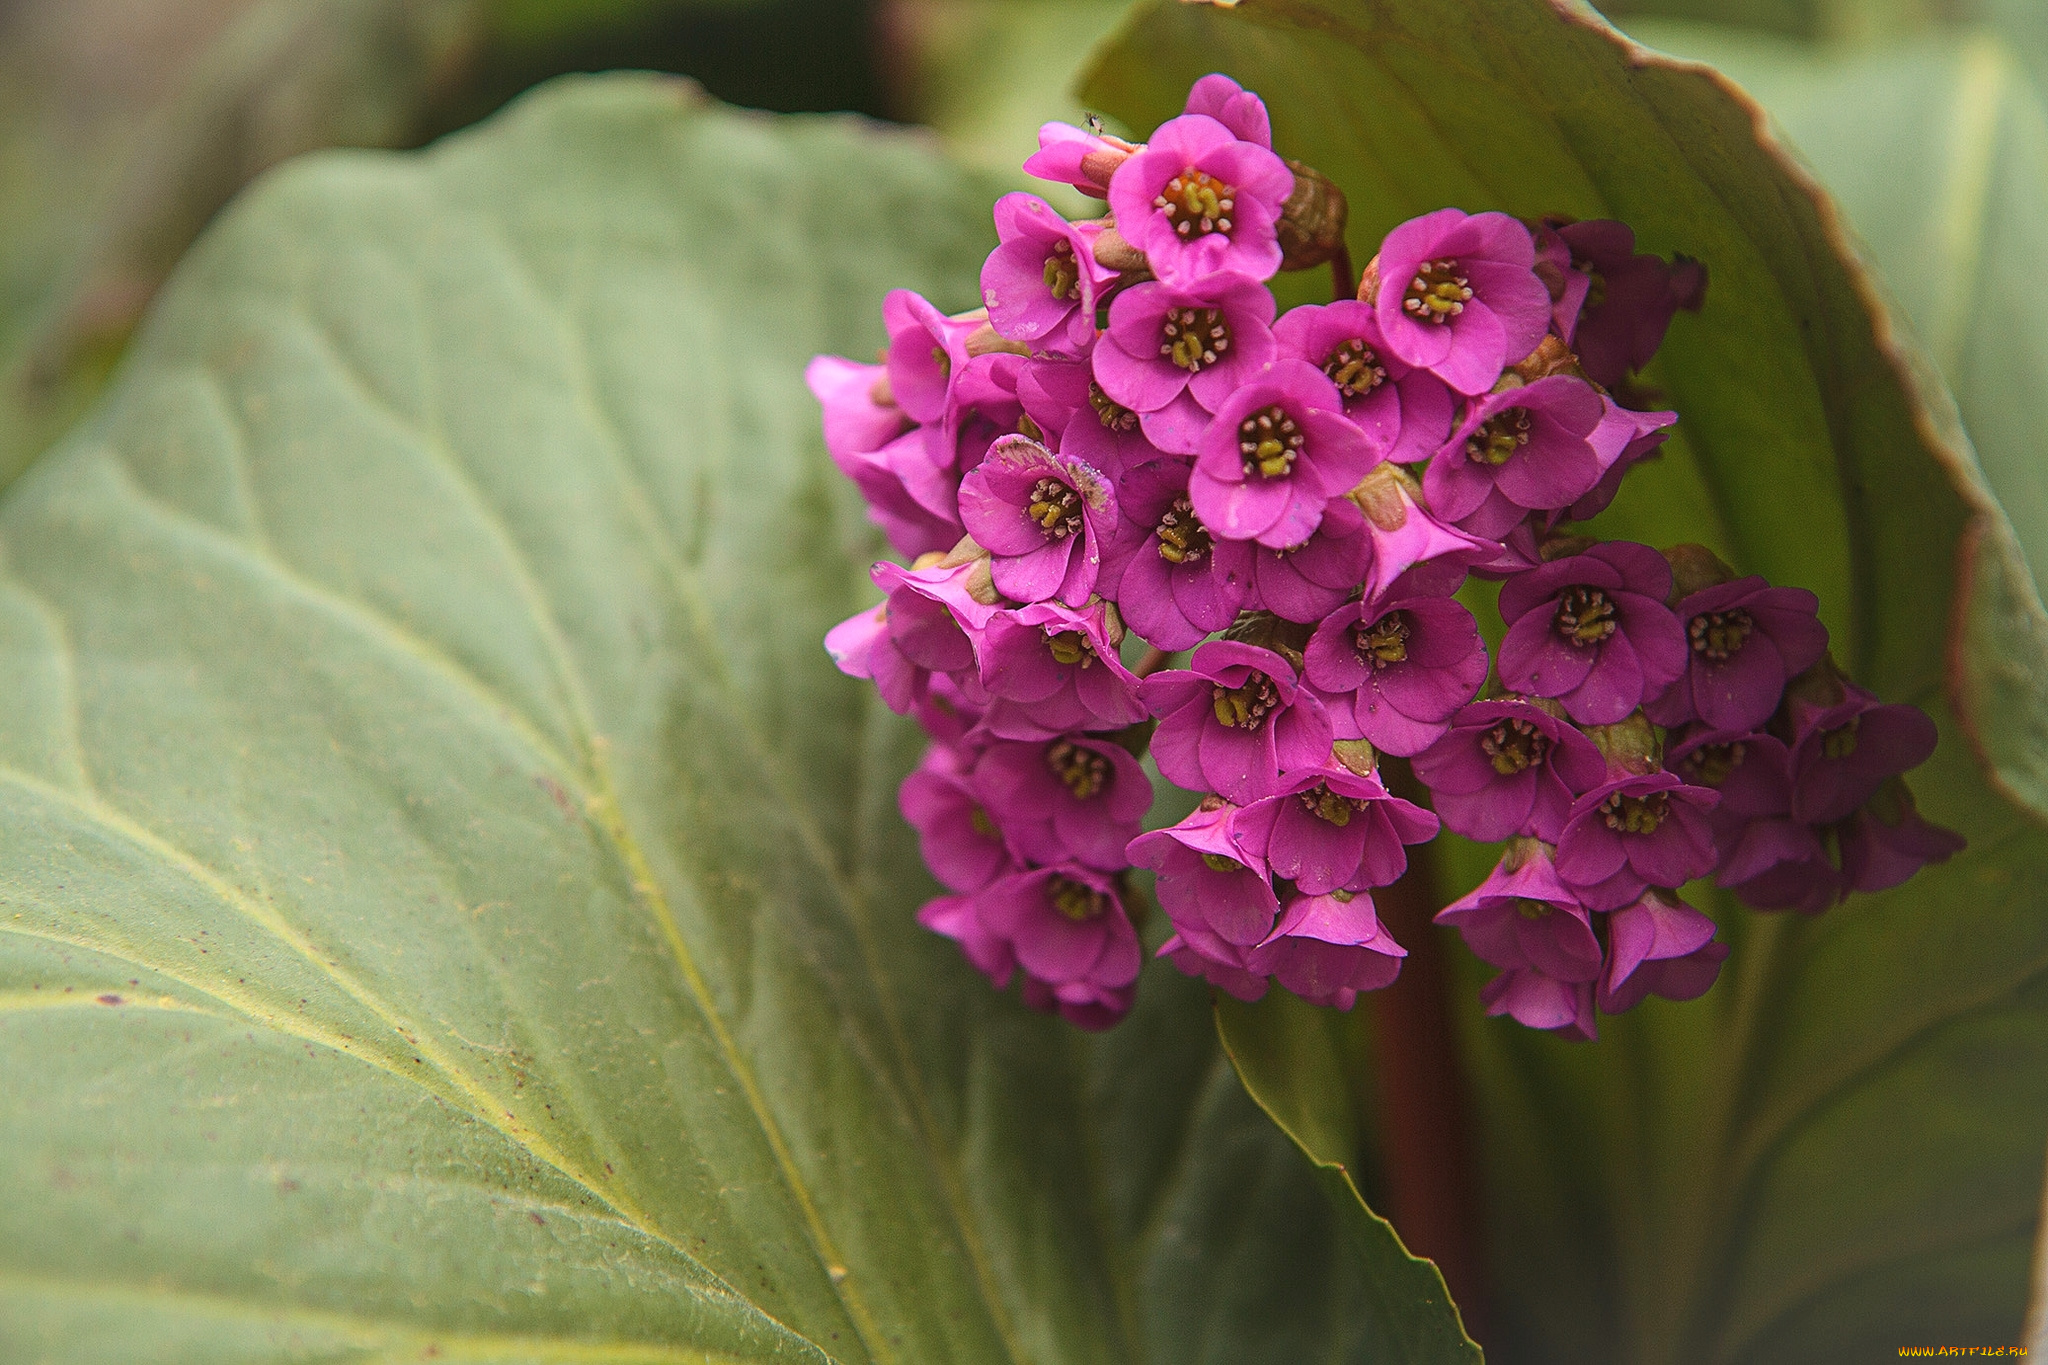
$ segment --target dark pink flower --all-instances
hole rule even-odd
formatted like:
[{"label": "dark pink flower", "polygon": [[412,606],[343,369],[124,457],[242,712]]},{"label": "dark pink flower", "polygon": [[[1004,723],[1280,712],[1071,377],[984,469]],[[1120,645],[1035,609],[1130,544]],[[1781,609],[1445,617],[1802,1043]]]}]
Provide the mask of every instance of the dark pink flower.
[{"label": "dark pink flower", "polygon": [[899,806],[906,821],[917,831],[925,863],[939,881],[954,892],[971,893],[1020,868],[1012,856],[1004,832],[984,802],[968,768],[968,757],[950,746],[936,744],[929,747],[920,766],[906,776],[899,788]]},{"label": "dark pink flower", "polygon": [[1922,819],[1906,785],[1894,777],[1884,784],[1877,794],[1840,827],[1839,842],[1841,869],[1851,889],[1867,893],[1885,890],[1904,882],[1925,865],[1944,862],[1967,845],[1962,835]]},{"label": "dark pink flower", "polygon": [[1076,734],[1045,741],[993,741],[973,764],[973,784],[1019,859],[1035,865],[1076,862],[1111,873],[1129,865],[1124,848],[1137,835],[1154,793],[1140,763],[1125,748],[1107,740]]},{"label": "dark pink flower", "polygon": [[995,439],[1021,430],[1022,407],[1016,392],[1026,358],[1006,351],[971,357],[951,383],[944,414],[939,422],[921,428],[933,463],[962,475],[980,462]]},{"label": "dark pink flower", "polygon": [[[1128,844],[1127,855],[1133,864],[1156,872],[1156,894],[1163,911],[1195,950],[1237,969],[1244,966],[1235,953],[1263,941],[1272,930],[1279,908],[1266,868],[1238,847],[1232,836],[1232,823],[1238,808],[1213,796],[1177,825],[1139,835]],[[1211,938],[1231,947],[1229,952],[1216,952],[1204,947]]]},{"label": "dark pink flower", "polygon": [[1197,512],[1218,535],[1276,547],[1300,545],[1320,526],[1326,504],[1357,484],[1377,460],[1360,430],[1344,416],[1337,388],[1318,369],[1302,361],[1278,360],[1265,366],[1214,409],[1215,417],[1200,441],[1190,490]]},{"label": "dark pink flower", "polygon": [[1619,387],[1630,371],[1641,369],[1654,356],[1677,309],[1697,312],[1702,305],[1706,286],[1706,269],[1699,262],[1680,258],[1674,266],[1653,255],[1636,252],[1633,230],[1613,220],[1588,220],[1557,226],[1555,232],[1570,250],[1573,267],[1587,276],[1590,288],[1574,328],[1563,333],[1589,376],[1607,388]]},{"label": "dark pink flower", "polygon": [[1327,502],[1321,523],[1304,543],[1276,548],[1254,542],[1220,542],[1251,554],[1253,588],[1246,605],[1260,607],[1290,621],[1308,624],[1318,621],[1356,591],[1371,565],[1372,545],[1363,516],[1349,499],[1338,497]]},{"label": "dark pink flower", "polygon": [[923,927],[956,941],[965,957],[999,989],[1006,987],[1016,971],[1016,955],[1007,939],[983,926],[976,912],[974,896],[968,894],[938,896],[922,906],[915,917]]},{"label": "dark pink flower", "polygon": [[1231,835],[1245,862],[1265,865],[1273,876],[1291,881],[1299,891],[1316,897],[1338,889],[1353,891],[1392,884],[1408,867],[1404,845],[1425,842],[1438,832],[1438,819],[1427,811],[1389,793],[1376,776],[1364,776],[1336,765],[1292,770],[1280,792],[1242,807],[1231,820]]},{"label": "dark pink flower", "polygon": [[1527,355],[1542,340],[1550,322],[1551,300],[1546,286],[1534,272],[1534,247],[1527,228],[1497,211],[1470,216],[1455,208],[1445,208],[1401,224],[1388,234],[1379,251],[1376,313],[1390,352],[1407,363],[1429,369],[1463,394],[1485,394],[1508,365]]},{"label": "dark pink flower", "polygon": [[1743,731],[1761,727],[1777,709],[1787,681],[1817,663],[1826,651],[1829,634],[1817,618],[1818,598],[1806,589],[1770,586],[1764,578],[1753,575],[1697,591],[1680,602],[1675,613],[1685,629],[1690,652],[1688,668],[1663,696],[1645,706],[1651,719],[1664,726],[1677,726],[1695,718],[1718,730]]},{"label": "dark pink flower", "polygon": [[887,595],[881,607],[857,615],[833,628],[826,636],[825,647],[842,673],[875,681],[885,701],[897,714],[908,714],[923,700],[933,673],[954,673],[972,677],[974,649],[963,623],[979,631],[996,611],[974,600],[967,588],[972,564],[917,570],[882,561],[873,567],[872,576]]},{"label": "dark pink flower", "polygon": [[1575,1041],[1593,1041],[1597,1036],[1593,983],[1569,982],[1550,977],[1532,968],[1517,968],[1502,972],[1480,989],[1480,999],[1490,1017],[1506,1015],[1528,1027],[1544,1030]]},{"label": "dark pink flower", "polygon": [[937,428],[915,428],[873,451],[850,453],[836,464],[864,497],[870,519],[883,530],[893,549],[908,558],[951,547],[965,533],[957,515],[958,477],[935,462],[930,453],[930,434]]},{"label": "dark pink flower", "polygon": [[1529,695],[1557,698],[1576,722],[1612,725],[1658,695],[1685,671],[1689,655],[1684,631],[1665,603],[1673,580],[1668,562],[1655,549],[1627,542],[1606,542],[1507,579],[1499,597],[1500,611],[1509,628],[1499,652],[1499,673],[1503,686]]},{"label": "dark pink flower", "polygon": [[1592,994],[1602,966],[1602,952],[1587,912],[1575,893],[1558,878],[1547,846],[1534,840],[1516,840],[1480,887],[1438,913],[1435,922],[1455,927],[1473,954],[1504,971],[1482,988],[1481,998],[1490,1016],[1508,1015],[1526,1026],[1585,1040],[1596,1036]]},{"label": "dark pink flower", "polygon": [[1423,485],[1433,511],[1478,535],[1498,540],[1532,511],[1552,511],[1568,507],[1597,484],[1603,467],[1591,439],[1607,411],[1599,394],[1584,381],[1565,375],[1555,375],[1468,402],[1462,422],[1426,469]]},{"label": "dark pink flower", "polygon": [[1476,695],[1488,672],[1488,658],[1471,613],[1451,598],[1415,597],[1374,604],[1370,599],[1341,606],[1321,622],[1305,650],[1304,678],[1325,704],[1338,739],[1367,739],[1380,751],[1402,756],[1418,755],[1448,732],[1450,719]]},{"label": "dark pink flower", "polygon": [[[1745,832],[1754,821],[1788,818],[1791,798],[1789,755],[1784,745],[1771,735],[1757,731],[1717,730],[1697,725],[1674,737],[1666,758],[1666,766],[1689,784],[1714,790],[1721,798],[1709,817],[1720,862],[1719,869],[1725,876],[1732,856],[1743,843]],[[1745,876],[1757,870],[1752,862]]]},{"label": "dark pink flower", "polygon": [[1141,427],[1153,444],[1170,453],[1194,454],[1213,411],[1275,355],[1271,329],[1275,306],[1272,294],[1258,281],[1242,274],[1219,274],[1177,285],[1158,282],[1139,284],[1119,292],[1109,308],[1109,325],[1092,354],[1093,376],[1109,399],[1139,414]]},{"label": "dark pink flower", "polygon": [[1183,112],[1190,115],[1205,115],[1224,125],[1233,135],[1243,141],[1268,149],[1272,146],[1270,119],[1262,100],[1255,94],[1245,90],[1233,79],[1220,73],[1213,73],[1199,78],[1190,89]]},{"label": "dark pink flower", "polygon": [[1276,232],[1282,208],[1294,187],[1294,173],[1267,147],[1240,139],[1228,126],[1204,114],[1190,114],[1171,119],[1157,128],[1144,148],[1123,161],[1110,181],[1109,202],[1120,233],[1143,254],[1158,279],[1172,281],[1195,279],[1224,270],[1263,280],[1277,272],[1283,259]]},{"label": "dark pink flower", "polygon": [[1115,498],[1109,482],[1097,471],[1079,462],[1059,457],[1026,436],[1008,436],[995,441],[985,459],[962,479],[959,500],[961,518],[969,534],[992,555],[991,571],[995,587],[1007,596],[1027,603],[1055,598],[1074,608],[1086,604],[1099,576],[1101,543],[1116,527]]},{"label": "dark pink flower", "polygon": [[1271,977],[1310,1004],[1345,1010],[1351,1009],[1359,993],[1384,988],[1396,979],[1406,952],[1378,921],[1371,897],[1367,893],[1338,890],[1319,895],[1297,894],[1291,897],[1271,935],[1244,956],[1250,971]]},{"label": "dark pink flower", "polygon": [[1115,1026],[1128,1014],[1135,1001],[1135,983],[1117,987],[1104,986],[1092,980],[1055,984],[1045,982],[1027,974],[1022,981],[1020,995],[1026,1005],[1039,1013],[1057,1013],[1069,1023],[1086,1031],[1099,1032]]},{"label": "dark pink flower", "polygon": [[1243,964],[1249,950],[1232,946],[1214,935],[1195,930],[1183,930],[1171,935],[1161,946],[1155,956],[1168,959],[1185,975],[1199,979],[1243,1001],[1252,1002],[1262,999],[1269,985],[1266,974],[1251,971]]},{"label": "dark pink flower", "polygon": [[1085,354],[1094,341],[1097,301],[1118,276],[1096,264],[1093,248],[1100,224],[1068,222],[1038,196],[1016,191],[997,200],[993,211],[1000,244],[988,257],[981,272],[981,290],[991,326],[1003,337],[1070,354]]},{"label": "dark pink flower", "polygon": [[1676,887],[1714,870],[1717,859],[1707,814],[1719,799],[1713,790],[1690,786],[1671,772],[1619,776],[1577,798],[1557,845],[1557,872],[1590,909],[1609,910],[1628,904],[1649,887]]},{"label": "dark pink flower", "polygon": [[1093,379],[1088,361],[1033,357],[1024,363],[1018,379],[1018,395],[1026,415],[1040,428],[1045,442],[1065,458],[1086,463],[1114,481],[1121,481],[1125,472],[1162,455],[1143,434],[1138,414],[1111,400]]},{"label": "dark pink flower", "polygon": [[1035,1002],[1027,990],[1026,1002],[1042,1008],[1050,1005],[1081,1027],[1100,1028],[1115,1022],[1130,1005],[1125,989],[1135,983],[1142,961],[1138,939],[1108,877],[1073,862],[998,878],[975,895],[975,913],[983,928],[1007,941],[1024,971],[1045,988]]},{"label": "dark pink flower", "polygon": [[1603,395],[1604,417],[1590,438],[1604,471],[1592,489],[1559,513],[1554,513],[1546,520],[1553,525],[1560,520],[1585,521],[1595,517],[1612,503],[1628,471],[1658,452],[1678,419],[1675,411],[1640,412],[1620,407]]},{"label": "dark pink flower", "polygon": [[994,735],[1010,739],[1044,739],[1075,731],[1119,729],[1145,719],[1146,709],[1137,696],[1139,680],[1123,667],[1109,633],[1104,604],[1099,600],[1080,610],[1049,601],[992,613],[976,647],[981,680],[991,699],[985,722]]},{"label": "dark pink flower", "polygon": [[1211,640],[1196,648],[1187,670],[1165,670],[1144,679],[1142,697],[1148,709],[1161,719],[1150,748],[1161,773],[1178,785],[1194,791],[1215,791],[1240,805],[1281,791],[1283,773],[1324,763],[1333,739],[1330,723],[1319,701],[1298,683],[1293,667],[1274,651],[1234,641]]},{"label": "dark pink flower", "polygon": [[1632,1009],[1651,993],[1678,1002],[1697,998],[1713,985],[1729,945],[1713,941],[1715,922],[1678,898],[1676,891],[1654,888],[1608,916],[1608,954],[1595,999],[1600,1011],[1612,1015]]},{"label": "dark pink flower", "polygon": [[1545,284],[1551,298],[1551,329],[1562,339],[1568,340],[1590,288],[1590,277],[1574,268],[1570,248],[1557,234],[1552,223],[1524,223],[1530,227],[1535,249],[1535,272]]},{"label": "dark pink flower", "polygon": [[821,406],[823,432],[828,454],[843,471],[850,456],[880,449],[905,431],[911,422],[888,394],[885,366],[865,364],[835,356],[817,355],[805,366],[805,382]]},{"label": "dark pink flower", "polygon": [[1039,150],[1024,161],[1021,169],[1036,178],[1071,186],[1098,199],[1107,199],[1110,181],[1117,167],[1141,146],[1119,138],[1091,132],[1063,122],[1047,122],[1038,131]]},{"label": "dark pink flower", "polygon": [[1926,761],[1937,745],[1936,727],[1922,710],[1907,704],[1885,704],[1865,689],[1845,683],[1841,700],[1824,706],[1795,695],[1786,700],[1792,724],[1791,762],[1793,781],[1792,817],[1816,826],[1844,820],[1874,795],[1886,779],[1900,775]]},{"label": "dark pink flower", "polygon": [[1229,626],[1247,600],[1252,578],[1253,548],[1247,543],[1215,540],[1194,511],[1187,489],[1190,466],[1183,460],[1165,458],[1131,469],[1121,481],[1118,529],[1105,544],[1099,589],[1116,600],[1125,622],[1152,645],[1170,652],[1191,648],[1209,634]]},{"label": "dark pink flower", "polygon": [[1376,466],[1351,496],[1365,515],[1373,546],[1371,567],[1363,588],[1366,599],[1386,599],[1403,576],[1426,565],[1443,579],[1415,589],[1423,595],[1449,595],[1462,581],[1469,567],[1494,559],[1502,549],[1497,543],[1471,535],[1437,518],[1417,499],[1420,491],[1408,474],[1390,462]]},{"label": "dark pink flower", "polygon": [[1378,458],[1405,463],[1422,462],[1441,446],[1450,433],[1455,401],[1451,391],[1437,375],[1399,360],[1387,348],[1372,306],[1356,300],[1341,300],[1329,305],[1300,305],[1283,314],[1272,328],[1279,355],[1313,364],[1329,377],[1342,397],[1345,414],[1360,428]]},{"label": "dark pink flower", "polygon": [[1573,727],[1523,700],[1478,701],[1459,709],[1445,735],[1413,759],[1416,776],[1430,788],[1438,815],[1450,829],[1482,843],[1529,833],[1553,844],[1561,836],[1575,800],[1606,780],[1605,760],[1593,743]]},{"label": "dark pink flower", "polygon": [[1818,914],[1845,897],[1849,885],[1835,862],[1830,830],[1812,827],[1787,818],[1764,818],[1746,823],[1734,848],[1724,851],[1717,882],[1751,908],[1763,910],[1795,909],[1808,914]]},{"label": "dark pink flower", "polygon": [[894,400],[911,419],[920,423],[937,423],[944,416],[954,377],[966,369],[969,359],[965,340],[980,322],[949,318],[912,290],[896,289],[884,296],[883,318],[889,339],[886,362],[887,375]]}]

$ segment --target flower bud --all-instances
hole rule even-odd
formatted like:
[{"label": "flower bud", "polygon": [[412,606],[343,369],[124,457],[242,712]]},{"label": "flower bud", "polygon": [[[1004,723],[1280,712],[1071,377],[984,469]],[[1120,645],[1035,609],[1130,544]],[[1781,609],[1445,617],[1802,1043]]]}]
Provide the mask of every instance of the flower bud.
[{"label": "flower bud", "polygon": [[1283,254],[1282,271],[1302,270],[1325,264],[1343,248],[1348,206],[1344,193],[1321,173],[1301,162],[1288,159],[1286,164],[1294,174],[1294,188],[1284,202],[1276,230]]},{"label": "flower bud", "polygon": [[1125,273],[1149,270],[1149,264],[1145,255],[1124,238],[1111,220],[1104,220],[1105,224],[1095,240],[1093,251],[1096,263],[1106,269]]},{"label": "flower bud", "polygon": [[1709,549],[1699,544],[1683,543],[1665,549],[1662,553],[1672,567],[1674,584],[1670,603],[1675,606],[1678,602],[1706,588],[1733,581],[1739,575]]},{"label": "flower bud", "polygon": [[1559,337],[1547,333],[1535,350],[1511,367],[1496,386],[1495,391],[1514,386],[1505,382],[1511,375],[1522,384],[1532,383],[1539,379],[1562,373],[1581,380],[1587,378],[1577,358]]},{"label": "flower bud", "polygon": [[1583,732],[1600,750],[1607,763],[1610,774],[1639,776],[1661,770],[1663,763],[1663,746],[1657,730],[1639,708],[1622,721],[1613,724],[1582,727]]},{"label": "flower bud", "polygon": [[1378,755],[1370,742],[1363,739],[1334,741],[1332,747],[1332,756],[1345,768],[1360,776],[1373,776],[1376,772]]}]

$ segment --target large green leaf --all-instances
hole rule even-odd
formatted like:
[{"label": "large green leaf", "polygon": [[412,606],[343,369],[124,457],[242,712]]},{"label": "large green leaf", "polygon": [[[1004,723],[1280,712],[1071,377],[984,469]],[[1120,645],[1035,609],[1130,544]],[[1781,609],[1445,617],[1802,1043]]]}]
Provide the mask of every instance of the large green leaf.
[{"label": "large green leaf", "polygon": [[[1175,111],[1192,77],[1222,68],[1269,97],[1277,144],[1333,176],[1351,197],[1353,254],[1362,261],[1394,221],[1442,205],[1625,218],[1649,249],[1701,257],[1713,273],[1705,312],[1676,321],[1654,379],[1683,415],[1684,441],[1633,478],[1602,529],[1656,543],[1704,540],[1742,568],[1819,591],[1843,663],[1885,697],[1920,701],[1942,721],[1943,748],[1915,782],[1925,813],[1970,835],[1968,855],[1818,920],[1760,916],[1712,902],[1735,951],[1721,986],[1701,1003],[1648,1006],[1608,1025],[1601,1045],[1574,1047],[1462,1009],[1467,1061],[1483,1123],[1500,1349],[1511,1358],[1577,1361],[1865,1360],[1904,1343],[2016,1339],[2048,1112],[2047,834],[1987,785],[1973,759],[1966,723],[2007,791],[2042,809],[2041,604],[2009,523],[1991,498],[1933,370],[1906,340],[1824,195],[1771,138],[1759,108],[1717,74],[1635,48],[1580,7],[1514,0],[1477,7],[1440,0],[1365,7],[1328,0],[1247,0],[1233,8],[1152,3],[1103,56],[1085,93],[1142,130]],[[1453,896],[1478,880],[1490,855],[1453,846]],[[1941,687],[1953,651],[1957,685]]]},{"label": "large green leaf", "polygon": [[872,600],[858,500],[825,460],[799,370],[813,350],[873,353],[883,289],[906,284],[957,307],[987,246],[987,188],[933,159],[929,143],[830,118],[780,122],[710,108],[680,82],[572,80],[426,155],[331,154],[293,164],[229,211],[176,276],[99,413],[0,497],[0,1268],[0,1359],[60,1362],[416,1361],[1133,1361],[1360,1359],[1376,1330],[1332,1215],[1295,1152],[1248,1102],[1216,1047],[1203,991],[1165,971],[1116,1035],[1094,1041],[994,993],[911,913],[931,891],[893,798],[919,737],[823,659],[824,628]]}]

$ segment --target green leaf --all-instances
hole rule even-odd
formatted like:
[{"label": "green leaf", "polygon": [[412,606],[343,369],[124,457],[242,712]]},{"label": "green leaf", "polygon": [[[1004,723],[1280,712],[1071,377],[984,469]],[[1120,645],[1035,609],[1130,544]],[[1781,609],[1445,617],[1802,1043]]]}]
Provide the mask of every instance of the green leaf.
[{"label": "green leaf", "polygon": [[[1395,221],[1442,205],[1624,218],[1648,249],[1703,258],[1713,274],[1705,312],[1677,320],[1652,379],[1681,413],[1684,439],[1634,477],[1599,530],[1655,543],[1704,540],[1742,569],[1818,591],[1843,664],[1881,695],[1925,705],[1942,723],[1942,750],[1914,782],[1924,813],[1969,835],[1970,852],[1898,889],[1810,921],[1709,902],[1735,950],[1719,988],[1693,1005],[1654,1003],[1606,1025],[1602,1044],[1576,1047],[1481,1017],[1468,992],[1462,1026],[1483,1126],[1499,1352],[1514,1359],[1617,1362],[1854,1360],[1890,1353],[1902,1342],[2012,1341],[2018,1331],[2048,1108],[2047,834],[1987,785],[1970,752],[1973,737],[2005,791],[2043,810],[2042,606],[2010,525],[1992,498],[1931,365],[1907,339],[1823,193],[1768,134],[1758,107],[1717,74],[1636,48],[1581,8],[1521,0],[1474,8],[1441,0],[1364,8],[1322,0],[1246,0],[1235,8],[1153,3],[1104,54],[1086,91],[1142,131],[1175,111],[1192,77],[1223,69],[1269,97],[1278,147],[1331,175],[1350,197],[1352,255],[1363,261]],[[1448,898],[1479,881],[1491,853],[1454,844]]]},{"label": "green leaf", "polygon": [[883,290],[902,284],[960,306],[988,244],[987,187],[932,157],[929,143],[840,119],[771,120],[708,107],[683,84],[642,77],[565,81],[425,155],[328,154],[288,166],[229,211],[179,271],[99,411],[0,500],[0,1359],[59,1362],[1138,1361],[1357,1359],[1370,1331],[1357,1271],[1307,1170],[1231,1078],[1196,984],[1155,971],[1126,1027],[1092,1040],[997,993],[911,915],[931,887],[893,797],[921,738],[823,657],[823,630],[873,601],[859,500],[826,460],[799,370],[814,350],[873,354]]}]

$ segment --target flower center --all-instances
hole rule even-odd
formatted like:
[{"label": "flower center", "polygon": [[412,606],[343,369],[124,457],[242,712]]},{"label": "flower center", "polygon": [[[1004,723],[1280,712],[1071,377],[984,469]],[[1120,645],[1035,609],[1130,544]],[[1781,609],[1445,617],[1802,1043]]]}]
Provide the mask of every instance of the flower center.
[{"label": "flower center", "polygon": [[1099,918],[1108,912],[1110,901],[1108,896],[1074,880],[1056,875],[1050,881],[1050,898],[1055,909],[1064,917],[1076,923],[1082,923]]},{"label": "flower center", "polygon": [[1295,420],[1278,404],[1268,406],[1246,417],[1239,425],[1239,444],[1244,473],[1248,476],[1255,472],[1268,479],[1288,476],[1305,443],[1305,437]]},{"label": "flower center", "polygon": [[1331,792],[1325,784],[1297,794],[1305,809],[1318,818],[1340,828],[1347,825],[1355,812],[1365,809],[1365,802]]},{"label": "flower center", "polygon": [[1104,428],[1127,433],[1137,427],[1139,420],[1137,413],[1111,400],[1092,378],[1089,385],[1088,401]]},{"label": "flower center", "polygon": [[975,833],[984,838],[996,838],[998,830],[984,808],[977,805],[970,810],[970,824]]},{"label": "flower center", "polygon": [[1193,512],[1191,501],[1187,495],[1182,495],[1163,513],[1155,530],[1160,558],[1174,564],[1191,564],[1200,562],[1210,554],[1213,546],[1212,537]]},{"label": "flower center", "polygon": [[1503,776],[1513,776],[1541,763],[1547,755],[1551,740],[1530,721],[1517,719],[1499,721],[1481,736],[1480,747],[1497,773]]},{"label": "flower center", "polygon": [[1324,372],[1334,383],[1346,399],[1361,397],[1371,392],[1387,378],[1386,370],[1375,353],[1362,338],[1353,338],[1343,342],[1332,351],[1322,366]]},{"label": "flower center", "polygon": [[1466,454],[1471,461],[1496,467],[1505,464],[1530,438],[1530,416],[1525,408],[1513,407],[1501,411],[1486,419],[1465,443]]},{"label": "flower center", "polygon": [[1079,631],[1069,630],[1056,632],[1046,627],[1044,631],[1049,651],[1056,662],[1068,666],[1078,665],[1084,669],[1090,666],[1096,659],[1095,649],[1086,635]]},{"label": "flower center", "polygon": [[1695,750],[1684,759],[1682,765],[1688,775],[1699,785],[1719,788],[1735,770],[1740,767],[1746,755],[1746,745],[1739,741],[1726,744],[1705,745]]},{"label": "flower center", "polygon": [[1075,296],[1079,293],[1080,268],[1072,244],[1063,238],[1053,243],[1044,265],[1043,272],[1044,282],[1054,299],[1063,301]]},{"label": "flower center", "polygon": [[1754,628],[1752,618],[1746,610],[1737,608],[1724,612],[1706,613],[1693,617],[1688,624],[1688,635],[1692,650],[1710,660],[1722,661],[1739,651]]},{"label": "flower center", "polygon": [[1861,716],[1851,717],[1843,726],[1822,732],[1821,747],[1823,755],[1830,759],[1843,759],[1854,753],[1858,742],[1857,733]]},{"label": "flower center", "polygon": [[1616,607],[1604,592],[1596,588],[1581,585],[1566,589],[1558,598],[1554,624],[1557,633],[1577,648],[1604,642],[1617,631]]},{"label": "flower center", "polygon": [[1099,753],[1063,739],[1050,744],[1045,752],[1047,766],[1077,800],[1087,800],[1099,794],[1110,781],[1112,774],[1109,760]]},{"label": "flower center", "polygon": [[932,359],[943,377],[950,377],[950,357],[943,347],[935,345],[931,351]]},{"label": "flower center", "polygon": [[1607,797],[1598,808],[1607,827],[1618,832],[1634,834],[1654,833],[1666,817],[1668,802],[1665,792],[1654,792],[1642,797],[1629,796],[1618,792]]},{"label": "flower center", "polygon": [[1236,188],[1193,166],[1189,166],[1169,181],[1154,202],[1182,240],[1215,233],[1231,234]]},{"label": "flower center", "polygon": [[1079,496],[1065,483],[1051,477],[1040,477],[1032,488],[1026,514],[1039,526],[1045,538],[1059,541],[1082,530],[1083,521]]},{"label": "flower center", "polygon": [[1406,662],[1408,656],[1408,642],[1413,629],[1405,612],[1397,610],[1368,625],[1362,624],[1355,628],[1354,646],[1362,661],[1373,669]]},{"label": "flower center", "polygon": [[1523,918],[1532,921],[1539,920],[1553,913],[1553,907],[1547,903],[1527,898],[1518,898],[1514,904],[1515,911]]},{"label": "flower center", "polygon": [[1215,364],[1230,346],[1230,330],[1221,308],[1173,308],[1166,311],[1162,321],[1160,354],[1169,357],[1173,364],[1192,373],[1198,373],[1206,366]]},{"label": "flower center", "polygon": [[1279,706],[1278,693],[1271,680],[1265,674],[1253,673],[1241,687],[1231,689],[1215,683],[1212,698],[1214,713],[1219,722],[1228,727],[1250,730],[1258,727],[1269,713]]},{"label": "flower center", "polygon": [[1201,857],[1206,866],[1219,873],[1230,873],[1244,870],[1243,864],[1226,856],[1212,853],[1203,853]]},{"label": "flower center", "polygon": [[1455,259],[1423,261],[1405,293],[1401,307],[1412,319],[1443,325],[1461,312],[1473,296],[1467,277],[1456,273],[1457,263]]}]

